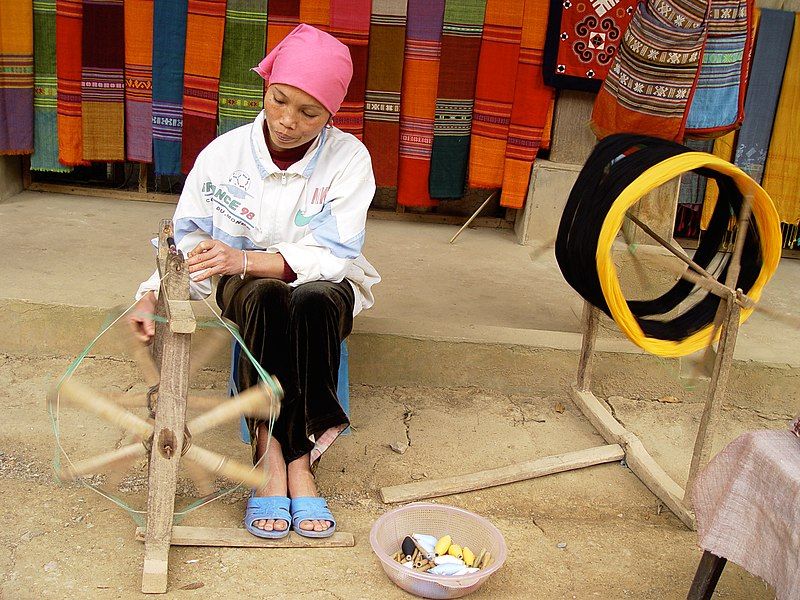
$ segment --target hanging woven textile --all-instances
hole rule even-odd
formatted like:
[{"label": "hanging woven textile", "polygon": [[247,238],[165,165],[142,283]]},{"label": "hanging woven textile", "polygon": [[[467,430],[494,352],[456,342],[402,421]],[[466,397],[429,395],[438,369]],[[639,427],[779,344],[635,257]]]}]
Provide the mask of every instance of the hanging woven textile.
[{"label": "hanging woven textile", "polygon": [[330,0],[330,33],[347,46],[350,51],[353,67],[353,75],[344,100],[334,119],[334,125],[344,131],[362,139],[364,127],[364,113],[371,6],[371,0]]},{"label": "hanging woven textile", "polygon": [[487,0],[486,10],[477,76],[469,161],[469,186],[477,188],[498,188],[502,186],[505,153],[514,96],[519,57],[522,25],[525,0]]},{"label": "hanging woven textile", "polygon": [[753,0],[712,0],[706,24],[707,36],[697,81],[688,111],[685,135],[718,137],[738,128],[743,118],[747,76],[749,70],[753,36],[752,19]]},{"label": "hanging woven textile", "polygon": [[[269,0],[268,5],[267,50],[268,54],[283,38],[296,28],[299,23],[300,7],[300,0]],[[319,2],[314,4],[318,6]]]},{"label": "hanging woven textile", "polygon": [[299,7],[299,22],[311,25],[323,31],[329,32],[331,19],[332,4],[332,0],[301,0]]},{"label": "hanging woven textile", "polygon": [[34,151],[33,129],[34,125],[33,102],[34,68],[33,45],[33,11],[31,2],[21,2],[17,0],[0,0],[0,81],[0,154],[30,154]]},{"label": "hanging woven textile", "polygon": [[500,204],[504,207],[516,209],[522,208],[527,195],[531,169],[540,145],[554,93],[553,89],[544,83],[542,71],[543,50],[547,23],[547,17],[541,9],[539,0],[525,0],[525,5],[516,85],[507,142]]},{"label": "hanging woven textile", "polygon": [[152,162],[152,66],[153,44],[153,0],[126,0],[124,5],[125,15],[125,117],[126,151],[127,160],[148,163]]},{"label": "hanging woven textile", "polygon": [[217,130],[218,135],[253,121],[260,111],[263,103],[263,79],[250,69],[262,60],[266,50],[267,0],[228,0],[226,10],[225,29],[219,87],[219,120]]},{"label": "hanging woven textile", "polygon": [[620,45],[619,52],[595,101],[591,125],[599,139],[614,132],[635,132],[671,140],[682,140],[686,120],[687,106],[695,83],[706,34],[704,22],[709,0],[650,0],[639,4]]},{"label": "hanging woven textile", "polygon": [[368,64],[365,97],[365,117],[363,142],[370,151],[376,183],[380,187],[397,187],[399,140],[400,97],[403,69],[407,7],[407,0],[373,0],[368,53]]},{"label": "hanging woven textile", "polygon": [[31,170],[44,171],[67,172],[71,170],[58,162],[57,95],[56,62],[56,0],[38,0],[33,4],[34,44],[34,140],[35,148],[30,165]]},{"label": "hanging woven textile", "polygon": [[[716,181],[712,179],[707,180],[701,219],[701,229],[707,229],[714,211],[719,193],[719,189]],[[713,154],[718,157],[726,161],[731,161],[733,154],[733,146],[735,135],[735,131],[715,140],[713,147]]]},{"label": "hanging woven textile", "polygon": [[183,73],[188,0],[155,0],[154,9],[153,52],[153,152],[155,173],[159,175],[179,175],[181,164],[181,142],[183,123],[182,101],[183,95]]},{"label": "hanging woven textile", "polygon": [[82,35],[82,21],[83,9],[81,0],[56,0],[56,61],[57,83],[57,122],[58,130],[59,162],[67,166],[74,166],[84,164],[83,155],[81,101]]},{"label": "hanging woven textile", "polygon": [[790,12],[764,9],[760,14],[757,43],[754,52],[745,105],[745,117],[738,135],[734,162],[757,182],[761,184],[779,98],[794,25],[794,14]]},{"label": "hanging woven textile", "polygon": [[430,197],[428,187],[439,71],[444,0],[408,0],[408,18],[400,112],[400,137],[397,200],[398,205],[419,207],[434,206],[437,202]]},{"label": "hanging woven textile", "polygon": [[81,103],[83,138],[83,158],[87,161],[125,161],[124,129],[124,70],[125,56],[124,33],[124,10],[122,0],[83,0]]},{"label": "hanging woven textile", "polygon": [[460,198],[464,195],[469,157],[469,147],[477,68],[486,6],[486,0],[446,0],[443,21],[442,44],[429,183],[429,193],[432,198]]},{"label": "hanging woven textile", "polygon": [[797,227],[800,222],[800,146],[798,142],[800,138],[800,64],[800,13],[796,13],[792,40],[785,71],[764,173],[763,186],[772,197],[776,205],[781,222],[789,225],[795,229],[786,233],[792,246],[797,238]]},{"label": "hanging woven textile", "polygon": [[[739,274],[733,287],[744,291],[754,302],[758,301],[764,287],[776,270],[780,259],[780,234],[775,208],[768,195],[738,168],[714,156],[693,151],[685,146],[646,136],[618,134],[607,137],[597,145],[587,160],[570,193],[559,226],[555,250],[557,262],[567,282],[588,302],[612,317],[625,335],[641,348],[656,355],[670,357],[685,356],[706,347],[719,332],[714,323],[720,298],[695,286],[694,282],[681,278],[668,291],[653,299],[630,301],[623,294],[612,257],[612,247],[622,227],[627,211],[650,191],[687,171],[696,169],[716,180],[722,191],[706,233],[701,239],[693,257],[695,263],[705,269],[715,260],[718,279],[724,281],[731,261],[731,253],[719,253],[728,232],[730,217],[740,213],[744,193],[752,194],[751,213],[744,242]],[[740,323],[753,313],[753,308],[742,308]]]},{"label": "hanging woven textile", "polygon": [[183,89],[183,118],[181,170],[185,175],[190,171],[198,154],[216,135],[220,69],[221,65],[225,23],[226,0],[189,0],[188,7],[186,43]]},{"label": "hanging woven textile", "polygon": [[570,0],[550,0],[550,4],[544,55],[544,80],[548,85],[559,88],[595,92],[599,89],[617,53],[620,42],[637,4],[637,0],[621,0],[606,2],[574,2]]}]

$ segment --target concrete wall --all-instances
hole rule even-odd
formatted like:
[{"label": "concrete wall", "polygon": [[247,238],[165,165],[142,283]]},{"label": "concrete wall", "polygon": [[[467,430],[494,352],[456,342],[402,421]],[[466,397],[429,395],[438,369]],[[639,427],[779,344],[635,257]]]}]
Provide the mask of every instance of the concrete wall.
[{"label": "concrete wall", "polygon": [[0,158],[0,202],[4,201],[9,198],[17,194],[23,190],[22,168],[21,163],[21,157],[12,155],[2,155]]}]

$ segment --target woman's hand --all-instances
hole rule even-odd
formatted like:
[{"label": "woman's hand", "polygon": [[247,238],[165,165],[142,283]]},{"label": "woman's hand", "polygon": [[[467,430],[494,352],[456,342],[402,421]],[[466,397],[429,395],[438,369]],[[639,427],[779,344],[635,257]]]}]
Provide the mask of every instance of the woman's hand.
[{"label": "woman's hand", "polygon": [[154,292],[150,291],[145,294],[134,306],[127,318],[128,323],[136,339],[148,345],[155,333],[155,322],[150,316],[155,314],[157,300]]},{"label": "woman's hand", "polygon": [[214,275],[234,275],[243,273],[244,265],[243,251],[229,246],[218,240],[208,240],[200,242],[188,255],[189,275],[203,271],[191,279],[196,282],[202,281]]}]

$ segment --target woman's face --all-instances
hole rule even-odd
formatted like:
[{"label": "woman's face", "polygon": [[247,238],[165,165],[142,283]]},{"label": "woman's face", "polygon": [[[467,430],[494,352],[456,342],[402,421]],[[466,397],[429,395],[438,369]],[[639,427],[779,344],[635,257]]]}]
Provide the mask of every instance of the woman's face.
[{"label": "woman's face", "polygon": [[267,90],[264,99],[266,118],[270,141],[275,148],[288,149],[299,146],[315,138],[327,123],[331,115],[317,100],[305,92],[295,87],[284,84],[270,84]]}]

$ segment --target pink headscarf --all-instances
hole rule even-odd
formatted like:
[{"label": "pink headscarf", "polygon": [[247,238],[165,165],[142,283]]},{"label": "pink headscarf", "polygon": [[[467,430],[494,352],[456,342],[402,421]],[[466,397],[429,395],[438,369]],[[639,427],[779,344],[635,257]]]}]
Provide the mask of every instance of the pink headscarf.
[{"label": "pink headscarf", "polygon": [[333,115],[338,111],[345,97],[353,72],[353,68],[349,49],[334,37],[307,24],[300,24],[290,33],[253,69],[270,84],[278,83],[294,86],[314,97]]}]

